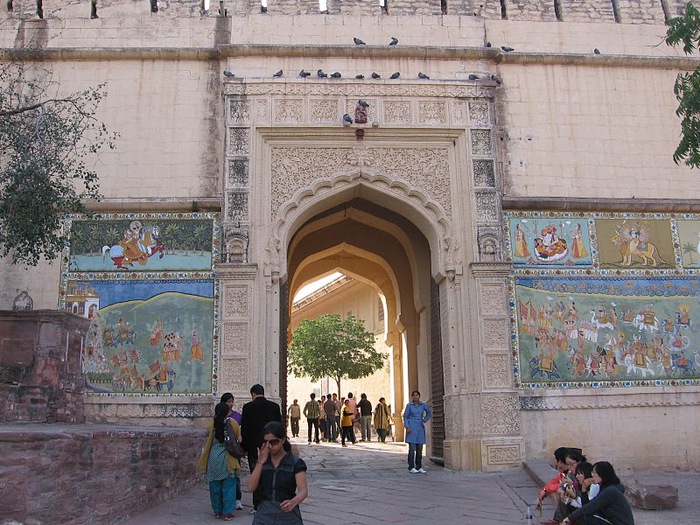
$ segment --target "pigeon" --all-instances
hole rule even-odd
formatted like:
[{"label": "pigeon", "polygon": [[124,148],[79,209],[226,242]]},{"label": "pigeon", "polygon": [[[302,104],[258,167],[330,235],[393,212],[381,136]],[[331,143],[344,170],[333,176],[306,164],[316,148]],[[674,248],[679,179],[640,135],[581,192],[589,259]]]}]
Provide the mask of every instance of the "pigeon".
[{"label": "pigeon", "polygon": [[394,46],[398,43],[398,39],[396,37],[392,37],[390,42],[389,45],[390,46]]},{"label": "pigeon", "polygon": [[353,123],[353,121],[349,114],[347,114],[347,113],[343,115],[342,120],[344,125],[349,125]]},{"label": "pigeon", "polygon": [[375,79],[380,79],[381,77],[382,76],[375,72],[374,71],[371,75],[372,78]]},{"label": "pigeon", "polygon": [[428,79],[431,78],[427,75],[421,72],[418,73],[418,78],[423,79]]},{"label": "pigeon", "polygon": [[601,54],[600,50],[597,48],[594,49],[594,54],[599,55]]},{"label": "pigeon", "polygon": [[485,47],[490,48],[492,47],[492,45],[490,41],[486,43]]},{"label": "pigeon", "polygon": [[390,79],[398,79],[400,77],[400,73],[398,72],[394,72],[390,77]]},{"label": "pigeon", "polygon": [[360,39],[355,37],[353,40],[356,46],[357,45],[366,45],[365,42]]},{"label": "pigeon", "polygon": [[317,72],[317,76],[320,78],[326,78],[329,76],[324,72],[321,70],[323,69],[319,69]]},{"label": "pigeon", "polygon": [[490,78],[494,82],[498,85],[502,85],[500,84],[502,83],[500,79],[497,75],[493,74],[492,74]]},{"label": "pigeon", "polygon": [[311,73],[306,71],[302,69],[299,74],[300,77],[305,78],[311,75]]},{"label": "pigeon", "polygon": [[273,77],[280,78],[278,77],[282,77],[283,73],[283,70],[280,70],[273,74]]},{"label": "pigeon", "polygon": [[355,79],[363,79],[365,78],[363,74],[359,74],[355,76]]},{"label": "pigeon", "polygon": [[514,51],[514,48],[507,46],[501,46],[501,50],[507,53],[508,52]]},{"label": "pigeon", "polygon": [[369,103],[362,99],[361,99],[359,100],[358,101],[358,105],[359,105],[364,108],[365,108],[369,107]]},{"label": "pigeon", "polygon": [[228,70],[225,70],[223,73],[224,76],[229,78],[233,78],[235,75],[234,73]]},{"label": "pigeon", "polygon": [[331,74],[330,77],[335,78],[341,78],[341,73],[337,72],[335,72]]},{"label": "pigeon", "polygon": [[479,78],[479,76],[475,74],[471,73],[468,76],[469,80],[478,80]]}]

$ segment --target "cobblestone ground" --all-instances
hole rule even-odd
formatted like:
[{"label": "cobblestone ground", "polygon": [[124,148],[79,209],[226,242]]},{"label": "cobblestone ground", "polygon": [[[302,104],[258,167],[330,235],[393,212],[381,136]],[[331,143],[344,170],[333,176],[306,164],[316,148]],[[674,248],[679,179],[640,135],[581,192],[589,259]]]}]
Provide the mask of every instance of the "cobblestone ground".
[{"label": "cobblestone ground", "polygon": [[[309,496],[301,508],[306,525],[367,525],[401,523],[413,525],[457,524],[470,525],[523,524],[527,502],[535,498],[537,487],[521,469],[497,473],[452,472],[426,461],[427,474],[409,474],[405,458],[406,445],[396,443],[381,444],[373,442],[353,445],[343,449],[339,444],[299,445],[299,452],[309,466]],[[124,521],[115,517],[115,522],[128,525],[158,524],[186,525],[218,522],[211,514],[206,483],[201,482],[193,489],[177,498]],[[678,474],[642,475],[625,473],[644,481],[679,485],[679,507],[669,511],[643,511],[635,509],[636,525],[688,525],[700,523],[700,507],[692,504],[700,490],[700,474]],[[252,523],[251,509],[253,497],[244,491],[244,509],[236,513],[234,523],[245,525]],[[542,519],[551,519],[552,509],[545,506]],[[536,514],[535,524],[540,521]]]}]

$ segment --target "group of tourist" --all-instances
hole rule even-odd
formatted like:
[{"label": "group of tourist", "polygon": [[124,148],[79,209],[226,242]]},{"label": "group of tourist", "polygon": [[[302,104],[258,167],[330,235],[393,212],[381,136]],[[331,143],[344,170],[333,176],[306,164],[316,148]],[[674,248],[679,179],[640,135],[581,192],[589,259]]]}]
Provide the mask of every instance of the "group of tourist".
[{"label": "group of tourist", "polygon": [[382,396],[374,409],[365,392],[361,394],[359,403],[356,401],[352,392],[346,397],[339,398],[336,393],[321,396],[320,400],[316,399],[316,393],[310,393],[310,399],[302,408],[297,399],[288,407],[287,414],[293,437],[299,437],[299,423],[302,416],[307,419],[308,443],[332,442],[337,443],[340,435],[342,445],[347,447],[346,442],[357,443],[355,428],[359,426],[361,437],[359,441],[372,441],[372,425],[376,432],[378,441],[384,443],[391,432],[392,416],[390,406],[386,404],[386,399]]},{"label": "group of tourist", "polygon": [[205,472],[209,484],[212,509],[215,517],[228,521],[233,520],[234,509],[241,509],[240,478],[241,466],[239,460],[228,452],[225,445],[227,432],[239,441],[246,454],[250,472],[247,484],[248,490],[253,493],[253,525],[286,524],[303,524],[299,505],[308,495],[306,471],[307,467],[303,460],[291,453],[291,446],[287,438],[279,404],[265,398],[263,385],[255,384],[250,391],[252,400],[244,405],[241,414],[232,410],[234,399],[230,393],[225,393],[215,408],[215,412],[198,465],[201,471]]},{"label": "group of tourist", "polygon": [[635,525],[631,508],[624,494],[624,488],[610,463],[606,461],[600,461],[594,464],[589,463],[579,448],[560,447],[554,453],[558,474],[547,483],[539,492],[534,504],[541,511],[543,499],[550,497],[555,508],[554,519],[542,522],[543,525]]}]

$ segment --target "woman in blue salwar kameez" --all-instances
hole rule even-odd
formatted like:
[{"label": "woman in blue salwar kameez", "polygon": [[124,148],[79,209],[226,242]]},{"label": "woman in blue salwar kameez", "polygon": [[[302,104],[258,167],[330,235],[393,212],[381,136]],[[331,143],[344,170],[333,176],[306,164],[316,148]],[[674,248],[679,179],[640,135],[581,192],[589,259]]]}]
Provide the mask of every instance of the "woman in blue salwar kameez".
[{"label": "woman in blue salwar kameez", "polygon": [[403,415],[404,425],[406,432],[405,442],[409,445],[408,456],[408,468],[411,473],[426,473],[422,466],[422,450],[423,446],[426,442],[425,423],[429,420],[432,414],[431,408],[425,403],[420,400],[420,392],[412,391],[412,402],[407,404]]}]

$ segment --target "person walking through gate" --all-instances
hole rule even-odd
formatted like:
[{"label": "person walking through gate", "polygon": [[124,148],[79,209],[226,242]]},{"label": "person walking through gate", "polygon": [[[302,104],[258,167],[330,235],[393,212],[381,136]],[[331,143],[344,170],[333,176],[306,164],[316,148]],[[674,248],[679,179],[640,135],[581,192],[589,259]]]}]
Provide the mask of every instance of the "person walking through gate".
[{"label": "person walking through gate", "polygon": [[[258,458],[258,449],[262,446],[263,440],[261,432],[264,426],[269,422],[273,421],[282,422],[282,415],[280,407],[277,403],[267,400],[264,395],[264,386],[257,384],[250,388],[252,400],[244,405],[242,409],[242,422],[241,426],[242,440],[241,444],[247,455],[250,471],[253,472]],[[257,492],[253,492],[253,501],[254,507],[253,512],[256,511],[261,501],[260,496]]]},{"label": "person walking through gate", "polygon": [[380,397],[378,405],[375,407],[374,418],[374,424],[378,437],[378,441],[384,443],[386,442],[386,438],[391,424],[391,415],[390,410],[386,402],[384,397]]},{"label": "person walking through gate", "polygon": [[362,393],[360,402],[356,405],[359,410],[360,416],[361,440],[364,441],[371,441],[372,410],[372,406],[365,393]]},{"label": "person walking through gate", "polygon": [[301,408],[299,404],[297,399],[293,399],[293,404],[289,406],[288,412],[290,419],[292,437],[299,437],[299,423],[301,416]]},{"label": "person walking through gate", "polygon": [[408,456],[408,468],[411,473],[427,473],[422,467],[422,447],[426,442],[425,423],[429,420],[432,415],[432,410],[428,405],[420,400],[420,392],[416,390],[412,392],[412,402],[407,404],[403,415],[404,425],[406,432],[405,442],[409,445]]},{"label": "person walking through gate", "polygon": [[319,444],[319,427],[318,427],[320,415],[320,408],[318,403],[315,399],[315,393],[310,393],[310,401],[307,402],[303,410],[304,417],[307,417],[308,433],[308,443],[311,444],[312,440],[312,425],[315,429],[314,438],[315,443]]}]

